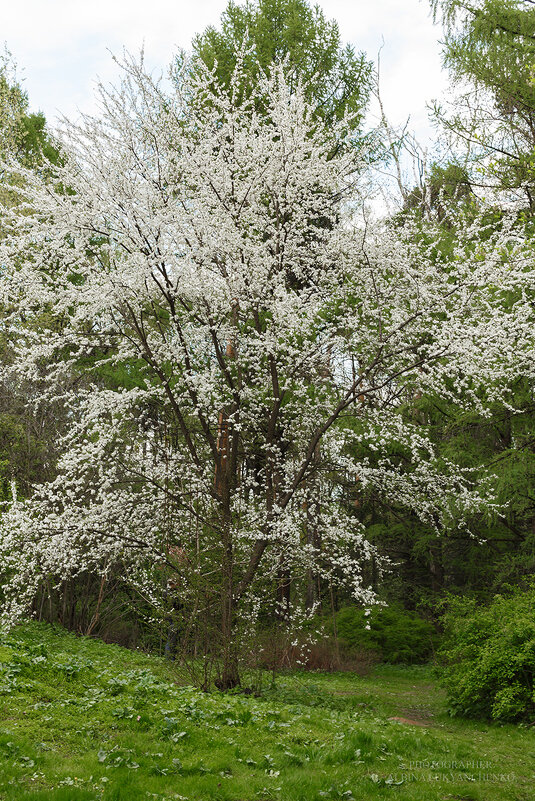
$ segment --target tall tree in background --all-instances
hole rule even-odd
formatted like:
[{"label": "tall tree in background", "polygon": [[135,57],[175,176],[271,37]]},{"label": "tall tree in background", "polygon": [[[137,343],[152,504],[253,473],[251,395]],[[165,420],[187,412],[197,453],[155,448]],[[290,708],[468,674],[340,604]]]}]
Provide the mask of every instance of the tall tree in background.
[{"label": "tall tree in background", "polygon": [[[433,0],[434,13],[442,17],[445,30],[444,63],[461,90],[461,112],[449,117],[442,116],[442,122],[453,136],[457,150],[470,172],[470,178],[479,196],[492,190],[495,207],[487,219],[487,225],[499,227],[502,223],[503,200],[507,206],[515,196],[519,198],[517,228],[521,235],[532,236],[535,207],[535,4],[529,0],[476,0],[469,2],[454,0]],[[501,581],[518,581],[535,570],[535,498],[532,487],[535,470],[535,446],[532,434],[535,422],[534,384],[526,376],[511,388],[515,400],[512,408],[496,406],[492,415],[485,419],[473,416],[448,422],[448,440],[489,465],[494,472],[498,498],[505,505],[502,514],[496,516],[490,526],[481,525],[480,529],[487,542],[488,563],[495,565],[496,571],[488,583],[498,587]],[[473,578],[477,581],[480,573],[474,569]]]},{"label": "tall tree in background", "polygon": [[57,154],[46,130],[46,121],[43,112],[29,112],[29,99],[17,76],[17,70],[10,54],[6,49],[0,58],[0,159],[14,158],[25,166],[30,167],[42,164],[43,156],[54,163]]},{"label": "tall tree in background", "polygon": [[254,79],[274,62],[286,62],[290,86],[301,80],[306,86],[307,98],[315,108],[315,113],[329,124],[342,117],[346,111],[352,114],[354,125],[359,126],[368,101],[371,84],[372,66],[363,52],[358,53],[349,45],[342,47],[338,25],[334,20],[327,21],[319,6],[312,7],[306,0],[256,0],[240,5],[231,1],[222,15],[220,30],[212,26],[193,40],[194,52],[210,70],[215,68],[220,86],[228,91],[237,89],[232,83],[238,56],[242,54],[245,60],[246,72]]},{"label": "tall tree in background", "polygon": [[471,178],[475,186],[518,192],[525,197],[530,213],[535,212],[535,90],[534,74],[535,60],[535,5],[529,0],[476,0],[469,2],[454,0],[432,0],[435,16],[440,16],[444,24],[444,63],[459,88],[455,112],[449,115],[439,110],[440,120],[458,144],[464,143],[472,169]]},{"label": "tall tree in background", "polygon": [[[8,498],[10,481],[15,480],[21,493],[29,495],[33,484],[53,475],[59,422],[57,408],[41,409],[38,415],[33,414],[28,407],[28,399],[37,392],[37,385],[26,378],[14,383],[1,367],[8,367],[15,357],[13,350],[15,331],[7,332],[5,320],[10,310],[4,307],[0,311],[0,500]],[[8,166],[15,162],[31,169],[36,169],[46,161],[52,164],[57,160],[57,153],[47,133],[44,114],[30,112],[28,97],[17,76],[16,66],[10,53],[6,49],[0,59],[0,197],[4,205],[19,203],[19,198],[12,185],[21,183]],[[20,328],[33,325],[30,319],[20,318]],[[3,221],[0,216],[0,239],[3,235]]]},{"label": "tall tree in background", "polygon": [[[444,0],[432,3],[436,15],[441,17],[445,26],[444,63],[453,79],[457,94],[453,111],[437,110],[450,147],[445,164],[430,166],[423,184],[405,195],[405,206],[423,219],[433,219],[441,225],[443,231],[439,247],[446,262],[453,258],[464,230],[477,219],[482,231],[500,230],[504,222],[504,208],[515,206],[515,227],[520,237],[532,236],[535,99],[532,68],[535,62],[535,6],[530,2],[506,2],[499,0],[464,2]],[[527,374],[513,382],[509,404],[496,403],[484,414],[464,410],[433,395],[416,395],[405,410],[428,434],[439,450],[448,457],[491,477],[499,507],[494,514],[474,518],[470,523],[479,540],[462,539],[453,528],[443,538],[416,520],[409,510],[368,494],[361,512],[371,524],[371,538],[383,553],[398,561],[401,570],[390,588],[390,597],[401,597],[406,604],[432,606],[445,591],[474,592],[484,596],[498,591],[504,583],[519,583],[535,571],[535,500],[532,489],[535,474],[534,419],[535,408],[533,382]]]}]

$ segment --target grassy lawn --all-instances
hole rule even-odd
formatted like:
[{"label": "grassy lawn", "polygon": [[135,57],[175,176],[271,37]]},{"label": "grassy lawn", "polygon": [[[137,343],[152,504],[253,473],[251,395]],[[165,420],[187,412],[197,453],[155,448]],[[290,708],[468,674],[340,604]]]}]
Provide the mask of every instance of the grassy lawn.
[{"label": "grassy lawn", "polygon": [[27,624],[0,641],[0,799],[25,799],[35,801],[135,801],[139,799],[218,799],[232,801],[309,801],[397,799],[405,801],[444,799],[532,801],[535,796],[535,733],[533,729],[453,720],[447,715],[444,698],[428,668],[377,667],[371,675],[305,673],[284,675],[261,699],[245,695],[204,694],[184,685],[184,677],[167,661],[36,624]]}]

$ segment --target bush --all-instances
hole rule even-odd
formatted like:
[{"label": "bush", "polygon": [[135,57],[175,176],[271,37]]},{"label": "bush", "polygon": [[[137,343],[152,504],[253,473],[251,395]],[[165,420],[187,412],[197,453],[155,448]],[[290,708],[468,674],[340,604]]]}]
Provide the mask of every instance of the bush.
[{"label": "bush", "polygon": [[497,595],[489,606],[483,607],[468,599],[457,599],[450,604],[449,610],[444,616],[445,640],[439,654],[442,664],[441,677],[448,694],[451,713],[458,716],[482,718],[501,722],[532,721],[535,717],[534,679],[535,675],[535,586],[528,591],[516,592],[508,596]]},{"label": "bush", "polygon": [[368,616],[364,610],[356,607],[345,607],[336,614],[336,624],[337,632],[342,648],[349,653],[374,652],[381,661],[392,663],[419,664],[426,662],[431,657],[436,639],[436,633],[432,624],[413,612],[406,611],[400,605],[392,605],[385,607],[374,607]]}]

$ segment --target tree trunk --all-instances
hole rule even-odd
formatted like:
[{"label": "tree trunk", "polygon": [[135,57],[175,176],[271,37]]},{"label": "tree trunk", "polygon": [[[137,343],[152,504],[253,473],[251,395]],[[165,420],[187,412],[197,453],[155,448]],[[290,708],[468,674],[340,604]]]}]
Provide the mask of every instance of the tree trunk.
[{"label": "tree trunk", "polygon": [[220,680],[216,682],[216,686],[223,691],[232,689],[240,684],[238,664],[238,656],[234,639],[235,611],[234,605],[233,552],[230,500],[230,487],[229,474],[230,470],[229,455],[229,431],[223,412],[220,416],[220,427],[218,439],[218,451],[220,455],[220,467],[215,476],[215,488],[220,500],[220,519],[222,552],[221,565],[221,646],[222,670]]},{"label": "tree trunk", "polygon": [[229,515],[225,522],[223,537],[222,581],[221,592],[221,633],[222,655],[222,669],[221,678],[217,685],[222,691],[232,689],[240,684],[237,649],[234,637],[235,617],[233,576],[233,554]]}]

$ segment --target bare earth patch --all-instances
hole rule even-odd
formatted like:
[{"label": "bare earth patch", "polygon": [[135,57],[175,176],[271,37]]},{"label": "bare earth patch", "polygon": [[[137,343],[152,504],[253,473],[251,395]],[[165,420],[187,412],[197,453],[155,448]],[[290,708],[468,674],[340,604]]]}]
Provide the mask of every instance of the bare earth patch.
[{"label": "bare earth patch", "polygon": [[412,719],[398,716],[390,717],[389,716],[388,720],[398,722],[403,724],[424,727],[436,725],[429,720],[425,721]]}]

